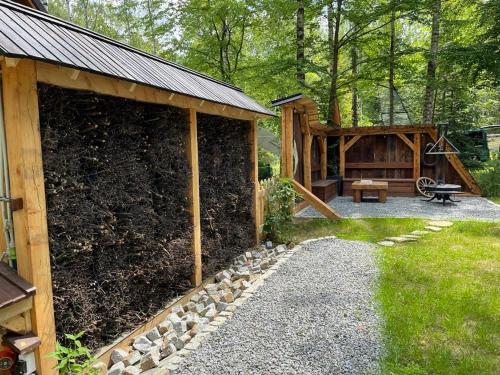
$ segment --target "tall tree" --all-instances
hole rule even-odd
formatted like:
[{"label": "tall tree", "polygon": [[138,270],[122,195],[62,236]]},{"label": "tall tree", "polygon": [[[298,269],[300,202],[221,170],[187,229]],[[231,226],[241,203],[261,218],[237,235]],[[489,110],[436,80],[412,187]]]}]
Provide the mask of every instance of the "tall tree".
[{"label": "tall tree", "polygon": [[389,81],[388,79],[389,87],[389,124],[390,126],[394,125],[394,101],[395,87],[394,83],[395,73],[395,55],[396,31],[395,31],[396,13],[394,7],[391,12],[390,27],[390,42],[389,65]]},{"label": "tall tree", "polygon": [[304,4],[304,0],[297,0],[296,28],[296,50],[297,48],[296,56],[297,70],[296,74],[297,80],[302,86],[305,85],[305,72],[304,68],[305,64],[305,47],[304,24],[304,19],[305,13]]},{"label": "tall tree", "polygon": [[330,70],[331,80],[329,93],[328,116],[327,122],[336,126],[340,126],[337,119],[339,114],[337,112],[338,101],[337,94],[338,70],[340,51],[339,38],[340,32],[342,8],[343,0],[331,0],[328,4],[327,16],[328,22],[328,42],[330,54]]},{"label": "tall tree", "polygon": [[358,127],[359,120],[358,117],[358,88],[357,84],[358,72],[358,52],[356,46],[351,46],[351,61],[352,77],[353,75],[352,82],[352,89],[351,87],[352,93],[351,108],[352,118],[352,127]]},{"label": "tall tree", "polygon": [[422,121],[424,123],[432,123],[433,119],[434,98],[437,63],[437,59],[439,43],[439,39],[440,31],[439,33],[441,6],[441,0],[433,0],[432,9],[432,20],[431,41],[429,55],[427,65],[427,70],[426,83],[424,95]]}]

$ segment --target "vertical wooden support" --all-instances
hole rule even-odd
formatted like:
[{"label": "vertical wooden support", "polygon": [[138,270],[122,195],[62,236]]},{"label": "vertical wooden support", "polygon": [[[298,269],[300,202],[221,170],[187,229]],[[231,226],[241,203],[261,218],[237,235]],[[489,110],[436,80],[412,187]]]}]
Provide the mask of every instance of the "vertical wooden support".
[{"label": "vertical wooden support", "polygon": [[305,133],[303,136],[303,159],[304,181],[304,186],[307,190],[312,191],[312,184],[311,161],[311,153],[312,135],[309,133]]},{"label": "vertical wooden support", "polygon": [[200,209],[199,186],[199,172],[198,153],[197,130],[197,113],[195,109],[191,108],[189,111],[189,128],[187,140],[187,155],[191,170],[191,174],[189,190],[193,229],[192,248],[194,260],[194,268],[192,278],[192,282],[196,287],[202,284],[202,267],[201,244],[201,228]]},{"label": "vertical wooden support", "polygon": [[339,172],[340,176],[345,177],[345,138],[344,136],[340,136],[339,143]]},{"label": "vertical wooden support", "polygon": [[254,183],[253,192],[253,215],[255,227],[256,239],[256,244],[260,243],[260,228],[263,223],[261,223],[260,207],[259,196],[259,188],[258,165],[258,127],[256,119],[250,121],[251,125],[249,137],[250,137],[250,141],[251,151],[250,149],[252,167],[251,170],[251,178]]},{"label": "vertical wooden support", "polygon": [[281,173],[283,177],[293,178],[293,111],[293,107],[289,106],[283,106],[282,109],[281,130],[282,132],[282,142],[281,147],[282,169]]},{"label": "vertical wooden support", "polygon": [[31,317],[33,331],[41,338],[41,345],[36,351],[37,373],[43,375],[58,373],[52,369],[56,363],[54,359],[48,358],[47,354],[55,350],[55,326],[47,223],[44,181],[39,120],[36,70],[34,61],[22,60],[12,68],[2,62],[2,76],[4,116],[12,197],[23,199],[23,209],[13,212],[14,231],[17,257],[18,273],[36,287]]},{"label": "vertical wooden support", "polygon": [[321,137],[320,140],[320,148],[321,152],[320,167],[321,165],[320,175],[322,180],[325,180],[327,177],[327,137]]},{"label": "vertical wooden support", "polygon": [[414,143],[413,141],[414,146],[413,159],[414,157],[413,164],[413,177],[415,180],[419,178],[421,173],[420,165],[421,161],[421,156],[420,152],[421,148],[421,134],[419,133],[415,133],[414,136]]}]

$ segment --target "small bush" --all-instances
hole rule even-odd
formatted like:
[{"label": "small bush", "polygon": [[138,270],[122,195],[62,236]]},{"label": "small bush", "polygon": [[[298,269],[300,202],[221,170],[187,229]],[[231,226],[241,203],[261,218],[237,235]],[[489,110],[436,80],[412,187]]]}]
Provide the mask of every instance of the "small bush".
[{"label": "small bush", "polygon": [[279,242],[287,242],[283,237],[284,230],[292,221],[294,205],[297,195],[293,187],[292,180],[283,178],[278,180],[276,185],[273,188],[268,198],[268,209],[265,217],[264,230],[268,239]]},{"label": "small bush", "polygon": [[59,370],[59,374],[64,375],[82,374],[97,375],[98,371],[91,366],[96,362],[96,360],[87,347],[82,346],[80,339],[85,332],[81,332],[75,335],[67,334],[64,335],[69,344],[68,346],[64,346],[57,342],[56,345],[56,351],[48,355],[51,357],[57,359],[58,362],[54,369]]},{"label": "small bush", "polygon": [[475,178],[481,189],[483,196],[490,197],[500,197],[500,161],[497,157],[495,160],[492,160],[483,164],[481,169],[478,169],[473,172]]}]

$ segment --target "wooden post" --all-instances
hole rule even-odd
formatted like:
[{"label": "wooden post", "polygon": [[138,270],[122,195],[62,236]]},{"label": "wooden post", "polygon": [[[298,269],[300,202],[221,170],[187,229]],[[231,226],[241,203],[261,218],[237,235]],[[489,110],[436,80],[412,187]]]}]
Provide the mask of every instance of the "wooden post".
[{"label": "wooden post", "polygon": [[293,107],[289,106],[283,106],[282,108],[281,131],[282,129],[282,142],[281,147],[282,169],[281,173],[283,177],[293,178],[293,111]]},{"label": "wooden post", "polygon": [[415,180],[419,178],[421,173],[420,164],[421,160],[421,156],[420,152],[421,148],[421,134],[419,133],[415,133],[414,136],[414,143],[413,141],[414,146],[413,159],[414,157],[413,164],[413,177]]},{"label": "wooden post", "polygon": [[55,326],[47,223],[44,181],[38,107],[36,63],[30,60],[20,60],[16,66],[10,67],[2,62],[2,81],[4,117],[12,198],[23,198],[23,209],[13,212],[13,218],[18,270],[19,275],[34,285],[37,289],[31,314],[33,331],[41,338],[41,345],[36,351],[37,373],[43,375],[58,373],[52,369],[56,363],[55,359],[48,358],[47,354],[55,350]]},{"label": "wooden post", "polygon": [[255,119],[250,121],[251,126],[250,129],[250,144],[251,148],[250,152],[252,167],[251,178],[254,183],[253,190],[253,215],[255,227],[256,239],[256,244],[260,243],[260,233],[261,221],[259,195],[258,159],[258,127]]},{"label": "wooden post", "polygon": [[197,130],[197,114],[195,109],[192,107],[189,111],[189,128],[187,140],[187,155],[191,170],[189,193],[191,204],[191,209],[193,229],[192,248],[194,260],[194,268],[192,278],[194,286],[199,286],[202,282],[202,267],[201,244],[201,228],[200,209],[199,186],[199,172],[198,153]]},{"label": "wooden post", "polygon": [[303,136],[303,158],[304,180],[304,186],[307,190],[312,191],[312,185],[311,162],[311,151],[312,137],[310,133],[305,133]]},{"label": "wooden post", "polygon": [[320,141],[321,158],[320,161],[321,168],[320,173],[321,179],[324,180],[327,178],[327,137],[320,137],[319,141]]},{"label": "wooden post", "polygon": [[345,138],[344,136],[340,136],[339,143],[339,172],[340,176],[345,177]]}]

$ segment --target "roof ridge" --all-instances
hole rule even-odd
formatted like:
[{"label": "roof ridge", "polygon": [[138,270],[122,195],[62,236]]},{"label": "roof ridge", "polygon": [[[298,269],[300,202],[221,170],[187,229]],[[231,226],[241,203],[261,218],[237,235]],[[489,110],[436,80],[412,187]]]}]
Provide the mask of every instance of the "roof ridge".
[{"label": "roof ridge", "polygon": [[10,0],[0,1],[0,7],[4,7],[50,22],[77,32],[86,34],[94,38],[96,38],[119,47],[144,56],[186,72],[238,91],[243,93],[242,89],[236,86],[214,78],[207,75],[186,67],[182,65],[165,59],[141,50],[124,43],[117,41],[109,37],[91,30],[72,23],[53,15],[36,10],[14,2]]}]

